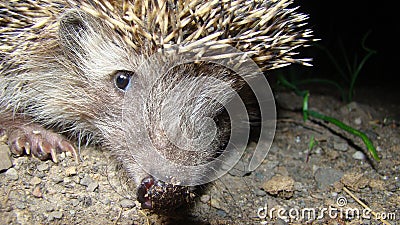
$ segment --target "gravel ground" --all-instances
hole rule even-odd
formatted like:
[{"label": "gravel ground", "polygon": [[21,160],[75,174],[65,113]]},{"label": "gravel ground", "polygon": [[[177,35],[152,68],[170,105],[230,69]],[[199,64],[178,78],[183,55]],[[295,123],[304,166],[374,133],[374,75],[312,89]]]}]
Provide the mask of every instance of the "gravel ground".
[{"label": "gravel ground", "polygon": [[[329,124],[315,120],[303,122],[301,113],[293,111],[297,108],[295,97],[285,93],[280,93],[277,98],[279,104],[277,130],[273,145],[262,165],[252,172],[243,171],[243,163],[239,163],[235,168],[223,177],[204,187],[189,213],[179,215],[159,216],[140,209],[140,205],[135,198],[134,187],[118,164],[107,152],[92,146],[81,150],[82,163],[76,163],[69,155],[61,154],[59,164],[48,161],[41,161],[27,156],[16,158],[10,157],[8,146],[4,144],[5,136],[0,144],[0,224],[268,224],[397,224],[400,217],[400,128],[394,114],[385,109],[354,102],[346,105],[329,96],[312,95],[309,102],[312,108],[327,115],[333,116],[352,126],[365,132],[373,141],[381,158],[379,163],[373,160],[360,139],[344,132]],[[317,144],[310,150],[309,142],[313,136]],[[356,199],[366,204],[370,209],[365,209]],[[253,148],[257,143],[250,143],[249,148]]]}]

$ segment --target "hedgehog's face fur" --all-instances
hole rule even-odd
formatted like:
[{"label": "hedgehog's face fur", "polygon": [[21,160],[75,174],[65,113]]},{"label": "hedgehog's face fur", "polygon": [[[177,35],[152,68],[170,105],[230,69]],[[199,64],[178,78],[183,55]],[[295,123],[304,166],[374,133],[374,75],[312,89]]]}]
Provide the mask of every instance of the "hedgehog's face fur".
[{"label": "hedgehog's face fur", "polygon": [[[23,85],[23,90],[30,93],[26,96],[36,96],[33,103],[25,108],[25,112],[38,121],[58,126],[78,135],[85,134],[104,145],[116,156],[139,186],[138,191],[138,199],[144,208],[152,208],[161,211],[166,208],[173,209],[192,197],[191,188],[164,183],[155,179],[141,168],[134,156],[136,152],[146,152],[150,147],[143,139],[143,135],[148,135],[151,141],[151,145],[172,162],[191,166],[204,163],[216,157],[229,139],[230,127],[223,112],[223,106],[207,98],[213,95],[224,95],[222,99],[229,100],[229,93],[217,83],[200,81],[201,77],[209,76],[225,81],[235,88],[240,86],[231,71],[220,66],[204,63],[189,63],[177,65],[168,60],[134,51],[113,29],[103,22],[77,10],[73,10],[65,14],[60,20],[60,27],[56,39],[57,45],[49,51],[53,54],[44,57],[47,61],[28,60],[26,67],[35,69],[19,76],[24,79],[31,79]],[[164,126],[176,125],[171,130],[175,140],[197,138],[197,142],[202,141],[198,133],[214,133],[216,137],[209,143],[186,144],[186,149],[182,150],[170,141]],[[218,130],[207,130],[206,118],[213,118]],[[150,159],[141,159],[141,163],[151,163],[154,169],[163,169]],[[172,105],[162,119],[161,108],[166,105]],[[173,88],[179,84],[185,90],[177,91]],[[204,171],[195,171],[201,180]],[[199,150],[199,144],[209,146]],[[192,127],[194,122],[198,128]],[[44,78],[38,80],[32,77]],[[144,126],[146,130],[139,129]],[[48,52],[45,47],[43,52]]]},{"label": "hedgehog's face fur", "polygon": [[[153,209],[172,208],[190,197],[190,188],[179,186],[181,177],[170,173],[171,182],[163,183],[149,175],[168,166],[146,156],[151,148],[175,165],[198,167],[211,160],[221,163],[218,156],[225,155],[224,147],[238,132],[231,132],[231,121],[226,112],[230,108],[224,106],[240,89],[246,85],[240,77],[231,70],[219,65],[205,62],[201,63],[182,62],[182,56],[170,54],[178,43],[186,53],[197,49],[200,54],[208,49],[203,44],[222,52],[216,55],[219,59],[224,55],[228,61],[235,62],[225,51],[225,45],[233,46],[255,61],[262,70],[277,68],[294,63],[309,65],[306,59],[294,59],[296,49],[310,42],[311,30],[303,28],[307,16],[296,12],[296,8],[287,8],[294,0],[266,1],[239,1],[227,4],[216,1],[83,1],[49,1],[38,2],[12,1],[0,5],[5,13],[0,16],[4,30],[0,35],[0,42],[4,45],[0,52],[0,66],[1,112],[9,112],[58,131],[65,131],[73,136],[101,143],[114,154],[139,186],[138,198],[144,207]],[[196,181],[206,177],[205,169],[198,169],[179,176],[189,175]],[[170,52],[169,55],[153,54],[160,51]],[[243,102],[249,105],[248,97]],[[207,170],[218,170],[217,166]]]}]

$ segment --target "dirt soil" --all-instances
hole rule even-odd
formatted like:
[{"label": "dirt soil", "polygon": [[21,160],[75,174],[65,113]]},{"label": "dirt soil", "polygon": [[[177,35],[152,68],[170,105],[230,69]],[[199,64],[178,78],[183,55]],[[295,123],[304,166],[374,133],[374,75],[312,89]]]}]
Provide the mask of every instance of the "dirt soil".
[{"label": "dirt soil", "polygon": [[[223,177],[205,187],[187,215],[159,216],[140,209],[140,205],[135,198],[134,187],[122,170],[108,152],[92,146],[80,149],[82,161],[77,165],[69,155],[60,154],[60,161],[57,165],[51,161],[43,161],[27,156],[16,158],[10,157],[12,166],[0,172],[0,224],[308,224],[397,224],[400,219],[400,132],[398,104],[380,105],[366,101],[358,101],[346,104],[331,96],[318,94],[312,94],[310,98],[311,109],[339,119],[347,124],[365,132],[371,138],[381,159],[379,163],[373,160],[361,139],[338,129],[334,125],[315,120],[304,122],[300,111],[296,111],[301,100],[289,93],[276,93],[278,108],[278,119],[275,139],[269,154],[262,164],[253,172],[244,171],[244,164],[240,163],[231,171]],[[7,164],[9,149],[4,143],[0,143],[0,164]],[[310,150],[309,145],[312,136],[316,141],[316,145]],[[257,143],[250,143],[249,148],[253,148]]]}]

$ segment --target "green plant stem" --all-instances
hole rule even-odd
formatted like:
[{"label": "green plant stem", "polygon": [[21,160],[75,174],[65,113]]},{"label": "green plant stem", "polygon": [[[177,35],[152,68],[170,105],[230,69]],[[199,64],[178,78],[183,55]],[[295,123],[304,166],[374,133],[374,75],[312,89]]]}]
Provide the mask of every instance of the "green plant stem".
[{"label": "green plant stem", "polygon": [[375,160],[379,162],[381,160],[380,159],[372,142],[364,133],[349,126],[334,118],[327,116],[326,116],[315,111],[310,110],[306,110],[306,112],[309,116],[329,122],[350,133],[360,137],[363,141],[367,147],[368,150],[372,155]]},{"label": "green plant stem", "polygon": [[[335,57],[330,50],[323,46],[317,44],[316,46],[323,50],[326,54],[337,71],[342,77],[348,85],[348,89],[346,95],[343,87],[338,89],[342,92],[342,98],[343,100],[348,102],[352,101],[354,93],[354,89],[355,83],[362,69],[369,58],[373,55],[377,53],[376,51],[366,47],[365,44],[367,38],[372,31],[368,31],[363,37],[361,42],[362,48],[368,53],[362,58],[360,63],[358,63],[358,57],[355,53],[352,63],[341,40],[339,40],[339,46],[342,56],[339,58],[342,59],[343,64],[339,62],[338,58]],[[345,66],[345,69],[341,68]],[[343,97],[345,95],[347,96]]]},{"label": "green plant stem", "polygon": [[368,150],[372,155],[375,160],[379,162],[381,160],[380,159],[372,142],[364,133],[347,125],[340,121],[336,119],[308,109],[309,90],[304,91],[300,91],[297,86],[296,86],[288,81],[282,76],[278,76],[278,81],[283,85],[289,88],[294,91],[297,95],[302,96],[303,96],[303,118],[305,122],[309,117],[309,116],[329,122],[348,132],[361,138],[367,147]]}]

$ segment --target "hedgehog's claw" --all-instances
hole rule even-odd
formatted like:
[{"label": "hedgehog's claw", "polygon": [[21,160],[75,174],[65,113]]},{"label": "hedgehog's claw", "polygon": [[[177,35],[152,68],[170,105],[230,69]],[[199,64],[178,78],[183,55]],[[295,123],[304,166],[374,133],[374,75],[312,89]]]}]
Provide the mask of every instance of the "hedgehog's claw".
[{"label": "hedgehog's claw", "polygon": [[26,139],[25,137],[17,137],[16,139],[11,142],[9,142],[10,148],[12,153],[17,156],[20,156],[24,154],[25,151],[27,153],[25,154],[30,154],[30,148],[29,144]]},{"label": "hedgehog's claw", "polygon": [[78,163],[78,155],[76,150],[74,146],[63,137],[59,134],[49,131],[35,124],[31,124],[29,125],[23,126],[13,129],[10,133],[8,139],[8,143],[10,147],[12,153],[18,156],[25,154],[31,154],[40,159],[41,160],[45,160],[51,157],[52,161],[56,163],[58,162],[57,153],[62,152],[70,152]]},{"label": "hedgehog's claw", "polygon": [[65,152],[70,152],[73,156],[76,162],[79,162],[78,154],[75,147],[69,142],[65,140],[61,140],[63,141],[60,141],[58,147],[64,151]]}]

